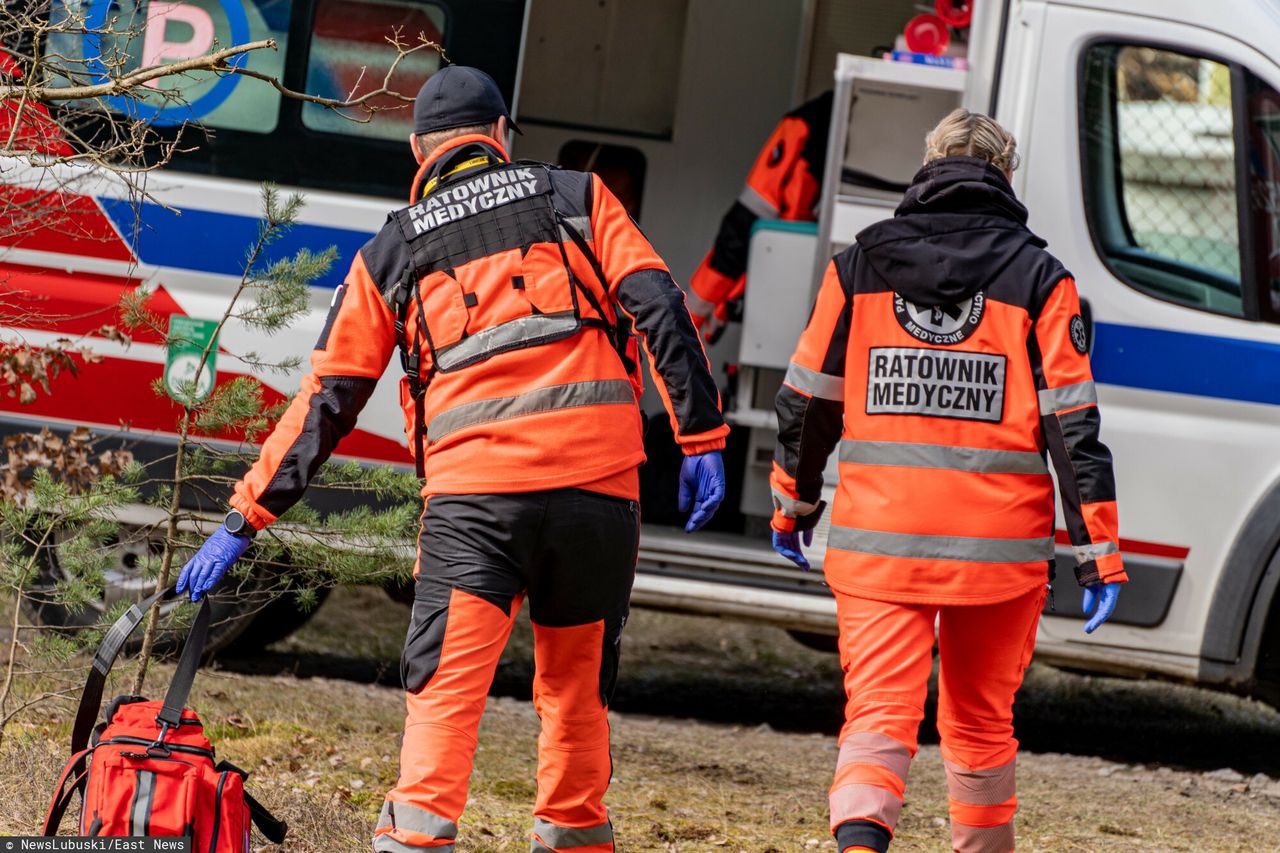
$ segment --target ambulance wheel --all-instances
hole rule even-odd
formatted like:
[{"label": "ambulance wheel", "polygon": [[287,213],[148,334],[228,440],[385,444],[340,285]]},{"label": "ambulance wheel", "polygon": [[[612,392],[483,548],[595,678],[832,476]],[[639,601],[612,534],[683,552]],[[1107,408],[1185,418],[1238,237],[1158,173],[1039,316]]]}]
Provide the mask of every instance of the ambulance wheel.
[{"label": "ambulance wheel", "polygon": [[[37,576],[23,602],[25,608],[36,623],[73,632],[84,628],[101,627],[121,601],[140,602],[154,591],[155,579],[145,575],[144,568],[148,561],[158,561],[163,550],[163,537],[155,531],[124,527],[118,537],[106,543],[110,560],[103,568],[103,595],[87,602],[83,608],[69,607],[59,602],[58,585],[67,579],[60,556],[61,542],[55,541],[42,547],[37,560]],[[205,650],[211,654],[226,646],[247,628],[262,605],[253,594],[259,584],[250,578],[222,584],[226,588],[211,596],[212,618]],[[177,649],[183,636],[181,632],[162,631],[156,641],[157,653],[168,653]],[[186,600],[185,596],[160,602],[161,619],[170,615]],[[145,627],[139,627],[130,638],[125,650],[133,652],[140,648]],[[171,573],[174,581],[188,554],[178,552]]]},{"label": "ambulance wheel", "polygon": [[307,623],[328,597],[331,588],[321,587],[315,590],[316,600],[314,605],[306,609],[300,607],[295,596],[288,593],[277,595],[257,611],[249,620],[244,630],[224,647],[224,652],[233,656],[255,653],[287,637]]},{"label": "ambulance wheel", "polygon": [[838,653],[838,639],[836,635],[823,633],[797,630],[788,630],[788,634],[795,640],[807,648],[821,652]]}]

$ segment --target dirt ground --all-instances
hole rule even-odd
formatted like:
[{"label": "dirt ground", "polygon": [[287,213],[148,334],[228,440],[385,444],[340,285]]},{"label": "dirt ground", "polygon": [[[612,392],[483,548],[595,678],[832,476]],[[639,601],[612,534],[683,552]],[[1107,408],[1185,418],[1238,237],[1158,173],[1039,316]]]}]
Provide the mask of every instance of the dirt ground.
[{"label": "dirt ground", "polygon": [[[835,655],[806,650],[781,631],[714,620],[639,611],[628,628],[613,721],[615,774],[609,800],[620,851],[783,853],[834,848],[826,828],[825,792],[833,767],[841,698]],[[1041,851],[1280,851],[1280,714],[1265,705],[1184,686],[1078,676],[1033,664],[1016,711],[1024,751],[1019,764],[1019,849]],[[221,661],[199,679],[193,700],[222,756],[251,771],[251,790],[292,824],[292,838],[283,849],[298,851],[358,851],[366,848],[383,793],[396,774],[395,746],[403,710],[396,663],[408,611],[373,590],[338,591],[303,631],[259,656]],[[459,851],[527,851],[538,721],[527,701],[531,660],[528,622],[522,620],[501,667],[483,726],[467,814],[461,820]],[[13,732],[0,753],[0,834],[32,832],[38,826],[65,747],[68,710],[50,706]],[[912,774],[894,851],[944,851],[947,847],[945,782],[930,718]]]}]

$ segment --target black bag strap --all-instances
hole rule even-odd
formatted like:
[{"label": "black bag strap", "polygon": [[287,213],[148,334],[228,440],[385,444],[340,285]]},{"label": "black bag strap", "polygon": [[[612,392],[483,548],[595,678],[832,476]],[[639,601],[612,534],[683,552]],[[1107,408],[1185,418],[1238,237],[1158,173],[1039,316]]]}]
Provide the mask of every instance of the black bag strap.
[{"label": "black bag strap", "polygon": [[[165,697],[162,708],[156,719],[164,726],[175,728],[180,725],[182,712],[187,703],[205,648],[211,616],[211,608],[207,596],[202,602],[184,645],[175,673]],[[163,729],[159,739],[163,738],[164,733]]]},{"label": "black bag strap", "polygon": [[[417,265],[412,259],[406,266],[393,296],[395,334],[402,367],[406,376],[414,408],[414,454],[416,475],[421,479],[424,475],[425,424],[422,398],[426,390],[420,375],[421,348],[424,342],[431,348],[434,363],[435,349],[426,324]],[[412,341],[408,340],[407,329],[408,314],[411,304],[415,306],[418,320]]]},{"label": "black bag strap", "polygon": [[[127,640],[141,622],[146,613],[171,591],[165,589],[130,607],[110,628],[96,652],[77,711],[72,731],[71,753],[79,753],[88,746],[90,736],[100,710],[107,677]],[[210,618],[210,607],[207,597],[202,604],[183,649],[182,655],[165,700],[163,709],[157,719],[172,728],[179,724],[205,645]]]},{"label": "black bag strap", "polygon": [[276,818],[245,790],[244,797],[252,820],[264,837],[276,845],[284,843],[288,828],[287,822]]},{"label": "black bag strap", "polygon": [[[245,790],[243,794],[246,804],[250,811],[251,818],[262,834],[275,844],[283,843],[287,830],[287,823],[276,818],[263,806]],[[220,773],[233,772],[247,780],[249,774],[229,761],[223,759],[216,764],[214,770]]]},{"label": "black bag strap", "polygon": [[[584,293],[607,327],[607,331],[627,373],[632,374],[638,365],[627,355],[626,345],[631,333],[619,312],[615,311],[617,322],[610,325],[606,315],[594,294],[573,276],[569,270],[571,276]],[[598,257],[579,230],[572,225],[557,208],[555,214],[558,224],[588,261],[600,284],[603,292],[608,299],[609,287],[608,280]]]},{"label": "black bag strap", "polygon": [[73,725],[71,743],[71,753],[78,753],[86,748],[100,709],[106,680],[123,646],[149,610],[159,602],[170,590],[165,590],[154,594],[141,602],[134,604],[119,617],[104,637],[94,657]]}]

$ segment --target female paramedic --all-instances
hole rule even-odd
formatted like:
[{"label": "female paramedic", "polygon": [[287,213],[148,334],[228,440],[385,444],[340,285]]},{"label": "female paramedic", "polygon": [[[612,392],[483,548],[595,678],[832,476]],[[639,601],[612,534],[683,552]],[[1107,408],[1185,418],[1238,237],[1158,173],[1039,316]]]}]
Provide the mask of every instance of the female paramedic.
[{"label": "female paramedic", "polygon": [[1112,614],[1125,575],[1118,547],[1114,478],[1110,453],[1099,439],[1100,418],[1087,350],[1086,332],[1073,277],[1026,226],[1028,214],[1009,184],[1018,162],[1014,137],[989,117],[956,109],[928,135],[926,159],[892,218],[869,227],[828,266],[813,310],[776,401],[780,433],[772,472],[774,549],[807,569],[800,542],[809,543],[823,507],[820,497],[826,460],[839,442],[839,483],[823,570],[836,597],[847,704],[830,804],[832,830],[842,851],[887,851],[896,824],[926,699],[936,622],[940,655],[938,726],[948,782],[952,843],[961,853],[1006,853],[1014,849],[1015,769],[1012,704],[1031,653],[1054,562],[1054,499],[1045,450],[1054,462],[1086,614],[1097,608],[1084,630],[1091,633]]}]

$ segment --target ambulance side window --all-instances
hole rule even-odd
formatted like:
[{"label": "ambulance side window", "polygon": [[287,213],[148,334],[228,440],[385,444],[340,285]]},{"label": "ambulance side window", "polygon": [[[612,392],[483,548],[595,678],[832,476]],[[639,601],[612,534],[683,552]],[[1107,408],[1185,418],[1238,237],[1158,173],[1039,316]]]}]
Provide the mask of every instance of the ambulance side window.
[{"label": "ambulance side window", "polygon": [[1127,284],[1156,298],[1226,315],[1246,316],[1255,312],[1246,308],[1242,278],[1232,67],[1214,60],[1162,48],[1101,43],[1088,48],[1082,64],[1081,138],[1087,210],[1095,243],[1110,268]]},{"label": "ambulance side window", "polygon": [[[420,35],[444,48],[447,18],[445,8],[433,3],[410,3],[391,0],[319,0],[315,9],[306,76],[306,92],[336,99],[354,99],[383,87],[386,70],[396,65],[387,87],[392,91],[413,94],[441,65],[440,51],[425,46],[397,60],[397,49],[387,39],[397,32],[405,51],[418,45]],[[369,105],[378,110],[369,121],[353,121],[313,102],[302,106],[302,123],[308,129],[404,142],[412,130],[412,105],[384,96],[370,99]]]}]

